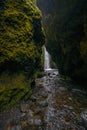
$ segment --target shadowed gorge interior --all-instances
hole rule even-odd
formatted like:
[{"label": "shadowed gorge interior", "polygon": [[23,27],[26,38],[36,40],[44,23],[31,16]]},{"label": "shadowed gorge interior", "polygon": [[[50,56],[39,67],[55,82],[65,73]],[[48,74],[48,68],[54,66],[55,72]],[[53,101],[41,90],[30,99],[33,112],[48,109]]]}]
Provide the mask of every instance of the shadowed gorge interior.
[{"label": "shadowed gorge interior", "polygon": [[87,66],[87,0],[0,0],[0,130],[87,130]]},{"label": "shadowed gorge interior", "polygon": [[54,60],[58,67],[61,74],[67,75],[71,77],[79,82],[81,81],[83,85],[84,81],[87,84],[87,43],[87,1],[85,0],[66,0],[68,1],[60,0],[49,0],[44,2],[44,0],[37,0],[37,3],[43,13],[43,24],[45,28],[47,40],[46,46],[51,55],[53,60]]}]

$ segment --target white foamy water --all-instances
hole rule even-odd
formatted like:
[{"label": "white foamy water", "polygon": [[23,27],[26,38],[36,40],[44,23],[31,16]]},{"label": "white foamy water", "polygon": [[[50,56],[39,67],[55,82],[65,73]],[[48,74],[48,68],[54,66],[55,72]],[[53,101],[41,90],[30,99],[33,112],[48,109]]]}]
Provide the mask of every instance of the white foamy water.
[{"label": "white foamy water", "polygon": [[50,70],[51,70],[50,61],[50,55],[47,51],[45,45],[44,48],[44,69],[45,71]]}]

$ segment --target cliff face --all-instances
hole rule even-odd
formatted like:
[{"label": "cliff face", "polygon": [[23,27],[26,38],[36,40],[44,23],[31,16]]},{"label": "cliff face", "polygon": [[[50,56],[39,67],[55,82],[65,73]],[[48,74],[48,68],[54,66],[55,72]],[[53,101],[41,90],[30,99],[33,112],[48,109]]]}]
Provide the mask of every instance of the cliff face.
[{"label": "cliff face", "polygon": [[[38,6],[42,9],[44,18],[45,20],[43,21],[46,29],[47,43],[46,47],[47,45],[48,50],[52,56],[59,69],[60,73],[67,75],[72,77],[73,79],[78,80],[83,82],[84,80],[86,83],[87,79],[87,38],[87,1],[85,0],[68,0],[67,2],[63,0],[59,1],[60,0],[52,0],[54,1],[49,0],[50,2],[42,0],[38,0]],[[49,6],[48,8],[48,4],[49,2]],[[44,6],[41,6],[42,5]]]},{"label": "cliff face", "polygon": [[[22,69],[25,71],[28,71],[29,74],[31,72],[35,69],[33,68],[37,68],[40,66],[39,61],[40,63],[40,59],[41,51],[39,51],[44,42],[44,36],[41,24],[41,13],[38,8],[37,8],[34,0],[33,1],[31,0],[14,0],[16,1],[9,0],[5,0],[0,3],[1,5],[1,9],[0,24],[0,72],[4,71],[5,70],[16,71]],[[27,70],[26,69],[27,67]]]},{"label": "cliff face", "polygon": [[30,86],[31,86],[35,76],[39,69],[40,70],[41,68],[41,51],[42,46],[44,43],[44,35],[41,23],[41,13],[39,9],[38,9],[34,0],[0,0],[0,110],[9,106],[15,103],[26,96],[28,99],[31,93]]}]

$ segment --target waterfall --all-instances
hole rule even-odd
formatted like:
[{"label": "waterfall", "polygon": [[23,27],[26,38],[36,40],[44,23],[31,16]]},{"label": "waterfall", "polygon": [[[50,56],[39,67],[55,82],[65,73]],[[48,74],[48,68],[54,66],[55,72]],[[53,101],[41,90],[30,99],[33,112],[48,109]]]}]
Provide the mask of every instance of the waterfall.
[{"label": "waterfall", "polygon": [[50,61],[50,55],[47,51],[45,45],[44,48],[44,70],[46,71],[47,70],[51,70]]}]

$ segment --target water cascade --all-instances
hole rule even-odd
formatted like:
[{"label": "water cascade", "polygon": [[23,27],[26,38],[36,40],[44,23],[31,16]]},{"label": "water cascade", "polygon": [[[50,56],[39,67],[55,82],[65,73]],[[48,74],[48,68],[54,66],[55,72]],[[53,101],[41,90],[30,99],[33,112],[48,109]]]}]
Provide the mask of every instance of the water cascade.
[{"label": "water cascade", "polygon": [[44,69],[45,71],[50,70],[51,70],[50,61],[50,55],[47,51],[45,45],[44,48]]}]

